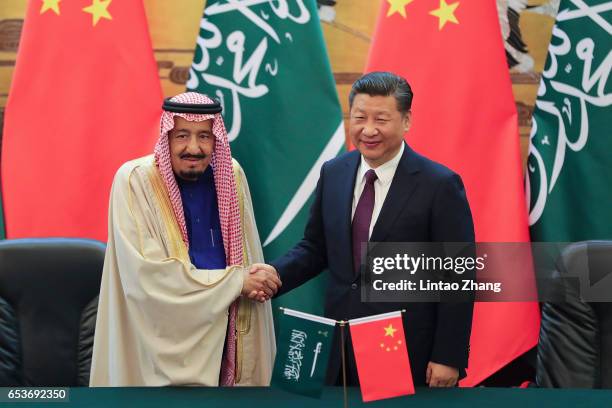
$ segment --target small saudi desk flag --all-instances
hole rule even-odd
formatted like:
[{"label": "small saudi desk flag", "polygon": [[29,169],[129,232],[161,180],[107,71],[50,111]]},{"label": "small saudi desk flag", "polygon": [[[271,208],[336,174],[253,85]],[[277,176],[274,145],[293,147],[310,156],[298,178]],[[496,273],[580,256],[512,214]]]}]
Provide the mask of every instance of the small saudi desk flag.
[{"label": "small saudi desk flag", "polygon": [[272,385],[293,393],[320,398],[325,380],[336,322],[335,320],[284,308],[279,320],[279,332],[277,338],[277,352],[272,379]]}]

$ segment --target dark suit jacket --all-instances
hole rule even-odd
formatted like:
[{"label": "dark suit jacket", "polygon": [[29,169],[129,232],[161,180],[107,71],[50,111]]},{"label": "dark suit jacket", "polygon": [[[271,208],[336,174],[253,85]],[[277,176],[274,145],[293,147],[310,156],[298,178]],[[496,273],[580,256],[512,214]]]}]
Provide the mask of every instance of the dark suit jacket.
[{"label": "dark suit jacket", "polygon": [[[415,384],[424,384],[427,363],[431,361],[458,368],[463,376],[467,365],[473,303],[361,303],[360,277],[353,269],[351,228],[352,204],[355,180],[360,161],[360,151],[351,151],[327,162],[322,167],[314,201],[302,240],[286,254],[272,263],[280,275],[283,285],[278,296],[289,291],[321,273],[324,269],[329,269],[329,280],[325,300],[325,316],[337,320],[354,318],[404,309],[403,319],[412,371]],[[371,242],[474,242],[474,235],[472,217],[462,182],[459,176],[447,168],[420,155],[406,145],[370,239]],[[334,383],[341,363],[339,353],[332,353],[328,374],[328,383]]]}]

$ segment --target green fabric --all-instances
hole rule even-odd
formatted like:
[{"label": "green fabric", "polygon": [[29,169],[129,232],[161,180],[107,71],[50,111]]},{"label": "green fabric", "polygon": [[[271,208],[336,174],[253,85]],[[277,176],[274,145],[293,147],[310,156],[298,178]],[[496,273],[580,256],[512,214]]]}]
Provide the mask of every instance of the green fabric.
[{"label": "green fabric", "polygon": [[[314,0],[302,0],[295,2],[256,2],[239,10],[225,1],[208,0],[201,26],[187,88],[208,94],[220,99],[233,153],[244,169],[251,189],[256,219],[267,262],[283,254],[302,237],[315,185],[319,175],[318,169],[323,162],[336,156],[343,147],[345,139],[341,111]],[[318,278],[276,301],[276,306],[283,306],[321,315],[323,307],[322,289],[325,283]]]},{"label": "green fabric", "polygon": [[[533,241],[566,242],[599,239],[612,239],[612,131],[610,125],[612,114],[612,83],[608,80],[612,63],[612,37],[609,31],[612,11],[598,12],[594,8],[606,1],[598,0],[590,1],[581,11],[572,1],[562,0],[552,38],[534,112],[527,171],[527,191],[529,196],[531,235]],[[591,16],[585,15],[585,11],[589,11]]]},{"label": "green fabric", "polygon": [[[342,407],[343,401],[342,387],[329,387],[324,389],[322,400],[318,400],[268,388],[212,388],[186,387],[184,388],[70,388],[70,402],[51,405],[62,407],[112,408],[119,407],[167,407],[174,408],[191,407],[256,408],[285,407],[295,408],[310,407]],[[456,408],[517,408],[568,407],[595,408],[608,407],[612,398],[612,390],[582,390],[497,388],[443,389],[416,388],[416,395],[372,402],[363,404],[358,388],[349,388],[348,393],[349,401],[348,406],[352,408],[359,407],[375,408],[380,407],[417,408],[421,407],[426,408],[451,407]],[[1,407],[27,408],[31,407],[52,406],[45,403],[20,403],[4,403]]]},{"label": "green fabric", "polygon": [[299,394],[314,397],[320,397],[325,380],[335,326],[284,314],[278,316],[277,351],[272,381],[274,386]]}]

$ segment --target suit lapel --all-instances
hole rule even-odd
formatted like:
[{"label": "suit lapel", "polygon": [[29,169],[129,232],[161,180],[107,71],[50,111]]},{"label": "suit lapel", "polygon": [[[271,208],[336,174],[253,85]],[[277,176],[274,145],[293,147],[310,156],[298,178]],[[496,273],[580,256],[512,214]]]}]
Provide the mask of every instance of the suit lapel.
[{"label": "suit lapel", "polygon": [[418,174],[419,168],[416,160],[417,154],[406,144],[401,158],[376,223],[372,232],[370,242],[383,242],[394,224],[396,219],[407,204],[410,197],[415,190],[418,184]]},{"label": "suit lapel", "polygon": [[344,258],[347,263],[345,267],[352,272],[353,268],[352,245],[352,220],[352,205],[355,181],[358,167],[360,162],[360,155],[358,151],[354,151],[348,157],[342,168],[336,185],[338,186],[338,207],[340,212],[339,216],[340,224],[338,227],[341,232],[339,245],[342,253],[348,254]]},{"label": "suit lapel", "polygon": [[356,150],[347,154],[346,159],[339,165],[337,170],[329,173],[331,177],[329,181],[329,199],[327,208],[333,212],[331,231],[326,231],[326,236],[338,250],[342,254],[347,254],[340,257],[342,264],[340,270],[353,272],[353,253],[351,219],[351,215],[353,203],[353,193],[355,186],[355,180],[361,157],[358,150]]}]

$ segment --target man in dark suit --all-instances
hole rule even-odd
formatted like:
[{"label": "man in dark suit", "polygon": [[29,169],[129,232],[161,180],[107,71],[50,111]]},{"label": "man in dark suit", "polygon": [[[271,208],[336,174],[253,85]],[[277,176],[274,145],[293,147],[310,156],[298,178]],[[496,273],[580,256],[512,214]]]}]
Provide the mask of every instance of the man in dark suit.
[{"label": "man in dark suit", "polygon": [[[462,182],[459,176],[447,168],[416,153],[403,141],[411,123],[412,90],[405,79],[389,72],[373,72],[363,76],[354,83],[349,97],[350,111],[349,133],[356,150],[326,162],[322,167],[314,201],[303,239],[285,255],[268,265],[254,265],[253,272],[261,268],[277,271],[283,283],[278,295],[283,294],[313,278],[327,268],[330,272],[325,301],[325,315],[330,318],[344,320],[404,309],[403,319],[414,384],[438,387],[452,387],[464,375],[467,365],[473,306],[472,302],[454,303],[377,303],[361,301],[360,278],[360,250],[362,242],[474,242],[472,217]],[[332,353],[327,378],[328,384],[340,384],[340,353]],[[359,385],[351,342],[347,341],[347,376],[350,385]]]}]

